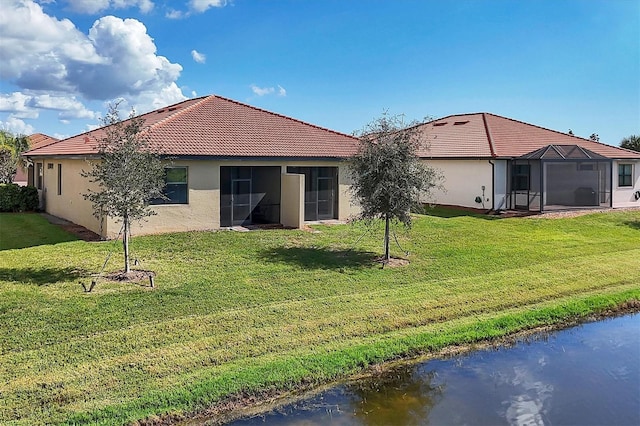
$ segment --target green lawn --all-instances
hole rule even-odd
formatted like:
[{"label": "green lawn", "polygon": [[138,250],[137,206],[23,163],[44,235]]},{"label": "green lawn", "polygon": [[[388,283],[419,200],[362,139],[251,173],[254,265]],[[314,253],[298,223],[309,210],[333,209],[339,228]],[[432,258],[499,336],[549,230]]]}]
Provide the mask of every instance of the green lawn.
[{"label": "green lawn", "polygon": [[[640,211],[588,215],[569,219],[492,219],[440,211],[438,216],[419,216],[411,233],[399,232],[399,243],[410,252],[408,266],[382,269],[372,261],[381,251],[381,228],[355,243],[365,230],[359,226],[317,226],[318,233],[299,231],[195,232],[133,238],[132,250],[143,268],[157,271],[156,290],[133,284],[99,282],[93,293],[83,293],[78,281],[89,282],[88,275],[99,271],[109,251],[117,250],[107,265],[108,272],[122,267],[119,243],[78,241],[44,221],[38,214],[0,214],[0,363],[0,423],[27,425],[59,423],[121,424],[164,413],[196,410],[232,394],[307,386],[345,376],[374,363],[578,317],[631,300],[640,300]],[[396,245],[394,255],[404,255]]]}]

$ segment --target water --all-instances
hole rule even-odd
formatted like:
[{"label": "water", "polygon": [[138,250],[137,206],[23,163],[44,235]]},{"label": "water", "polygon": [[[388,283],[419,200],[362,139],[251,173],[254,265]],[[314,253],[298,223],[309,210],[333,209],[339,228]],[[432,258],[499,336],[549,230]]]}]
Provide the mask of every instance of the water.
[{"label": "water", "polygon": [[640,425],[640,313],[588,324],[518,342],[514,347],[484,350],[449,359],[401,365],[378,377],[347,383],[325,391],[310,398],[277,409],[267,414],[234,422],[234,426],[274,424],[283,425],[562,425]]}]

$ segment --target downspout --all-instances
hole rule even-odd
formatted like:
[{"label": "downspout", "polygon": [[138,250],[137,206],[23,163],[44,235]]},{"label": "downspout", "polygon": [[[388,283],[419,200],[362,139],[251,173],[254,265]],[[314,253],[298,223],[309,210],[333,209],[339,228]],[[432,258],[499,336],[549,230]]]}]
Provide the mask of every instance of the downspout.
[{"label": "downspout", "polygon": [[545,170],[544,166],[545,162],[541,158],[540,163],[540,172],[539,170],[540,176],[540,212],[542,213],[544,209],[544,180]]},{"label": "downspout", "polygon": [[[482,113],[483,123],[484,125],[490,152],[492,158],[495,158],[496,156],[493,140],[486,117],[486,113]],[[489,213],[494,211],[495,205],[495,164],[492,160],[488,160],[492,167],[492,207],[486,212]]]},{"label": "downspout", "polygon": [[[613,191],[614,185],[613,186],[614,172],[614,161],[610,159],[610,167],[611,171],[610,182],[610,208],[613,208],[613,199],[614,195]],[[616,164],[617,166],[617,161]]]},{"label": "downspout", "polygon": [[495,195],[495,164],[492,160],[488,160],[489,164],[491,164],[492,170],[492,207],[487,212],[487,214],[493,212],[495,209],[496,198]]}]

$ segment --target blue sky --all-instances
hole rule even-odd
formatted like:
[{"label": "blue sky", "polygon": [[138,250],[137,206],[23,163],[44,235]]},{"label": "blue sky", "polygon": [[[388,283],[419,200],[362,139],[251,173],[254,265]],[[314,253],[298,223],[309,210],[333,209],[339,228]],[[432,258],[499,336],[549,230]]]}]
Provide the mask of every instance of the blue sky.
[{"label": "blue sky", "polygon": [[406,116],[407,120],[474,112],[489,112],[585,137],[598,132],[602,141],[616,146],[625,135],[640,134],[640,0],[521,0],[430,1],[424,0],[270,0],[0,0],[0,127],[19,133],[39,132],[59,137],[74,135],[97,125],[108,102],[123,98],[122,108],[143,112],[196,96],[216,94],[346,133],[356,131],[385,111]]}]

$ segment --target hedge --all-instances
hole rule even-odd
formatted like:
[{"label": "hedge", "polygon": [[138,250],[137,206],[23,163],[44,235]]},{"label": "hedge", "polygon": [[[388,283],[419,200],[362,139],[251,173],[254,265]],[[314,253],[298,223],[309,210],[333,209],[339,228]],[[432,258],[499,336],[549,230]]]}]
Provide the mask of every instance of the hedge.
[{"label": "hedge", "polygon": [[37,189],[32,186],[20,186],[16,184],[0,184],[0,212],[34,211],[38,209],[39,203],[39,199]]}]

